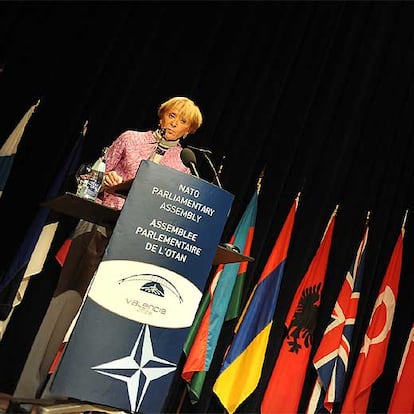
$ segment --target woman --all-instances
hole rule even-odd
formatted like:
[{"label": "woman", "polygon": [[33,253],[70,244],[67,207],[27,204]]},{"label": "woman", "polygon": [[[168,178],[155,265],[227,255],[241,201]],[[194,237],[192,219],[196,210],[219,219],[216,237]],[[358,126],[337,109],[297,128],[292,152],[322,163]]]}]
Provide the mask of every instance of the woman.
[{"label": "woman", "polygon": [[[71,245],[64,262],[54,294],[34,341],[13,396],[15,399],[24,398],[52,397],[49,392],[49,370],[58,352],[79,309],[87,289],[105,251],[112,229],[91,223],[81,219],[75,230]],[[142,160],[148,159],[189,174],[191,172],[182,162],[180,157],[181,149],[180,140],[197,131],[203,120],[199,107],[191,99],[184,97],[173,97],[160,105],[158,111],[159,125],[157,130],[143,132],[128,130],[116,138],[106,153],[106,172],[104,178],[104,190],[100,197],[103,204],[112,208],[121,209],[125,201],[123,197],[114,193],[110,188],[125,181],[133,179]],[[8,407],[7,413],[23,412],[31,406],[26,404],[21,405],[17,401]]]},{"label": "woman", "polygon": [[174,97],[161,104],[158,110],[159,124],[157,131],[140,132],[131,130],[126,131],[119,136],[108,149],[106,159],[106,173],[104,179],[104,185],[103,204],[110,207],[120,209],[125,201],[122,197],[112,194],[110,188],[123,182],[134,178],[141,161],[145,159],[150,159],[161,164],[189,174],[191,172],[182,162],[180,156],[182,148],[179,141],[186,138],[188,134],[194,134],[202,124],[202,115],[199,108],[191,99],[184,97]]}]

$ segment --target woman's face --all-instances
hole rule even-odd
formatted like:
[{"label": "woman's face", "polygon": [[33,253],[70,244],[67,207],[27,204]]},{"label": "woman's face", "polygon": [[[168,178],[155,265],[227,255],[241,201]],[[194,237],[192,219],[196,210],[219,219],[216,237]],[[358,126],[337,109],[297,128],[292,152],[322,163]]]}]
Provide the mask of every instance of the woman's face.
[{"label": "woman's face", "polygon": [[164,128],[166,130],[165,135],[165,139],[170,140],[176,140],[180,138],[189,133],[190,126],[188,120],[183,117],[183,115],[176,111],[172,108],[164,113],[161,119],[160,118],[161,124],[161,128]]}]

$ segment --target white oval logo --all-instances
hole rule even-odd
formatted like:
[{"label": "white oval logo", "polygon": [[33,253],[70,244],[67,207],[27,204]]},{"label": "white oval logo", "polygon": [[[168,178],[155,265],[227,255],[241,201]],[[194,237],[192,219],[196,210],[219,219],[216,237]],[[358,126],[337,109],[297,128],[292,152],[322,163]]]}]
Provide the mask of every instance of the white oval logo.
[{"label": "white oval logo", "polygon": [[106,309],[121,316],[141,323],[164,328],[183,328],[191,326],[197,309],[203,293],[188,279],[170,270],[151,264],[126,260],[101,261],[87,296]]}]

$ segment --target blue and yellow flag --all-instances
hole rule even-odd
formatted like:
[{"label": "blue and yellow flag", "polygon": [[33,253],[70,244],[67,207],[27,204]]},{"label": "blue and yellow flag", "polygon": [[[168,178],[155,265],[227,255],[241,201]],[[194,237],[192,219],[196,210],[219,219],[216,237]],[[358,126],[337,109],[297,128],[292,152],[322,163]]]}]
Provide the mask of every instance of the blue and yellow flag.
[{"label": "blue and yellow flag", "polygon": [[[216,347],[221,330],[230,305],[233,300],[232,293],[237,283],[237,277],[243,277],[246,269],[246,263],[229,263],[219,265],[208,290],[200,305],[191,330],[184,346],[184,352],[188,356],[181,375],[188,384],[190,398],[194,404],[199,399],[205,379],[206,374],[209,369]],[[249,256],[253,237],[258,205],[258,189],[253,195],[232,237],[230,242],[239,248],[242,255]]]},{"label": "blue and yellow flag", "polygon": [[283,275],[299,198],[299,195],[294,202],[259,280],[251,294],[236,328],[234,338],[227,352],[219,375],[213,387],[214,392],[228,412],[232,414],[238,407],[256,388],[260,378],[264,359],[281,282]]}]

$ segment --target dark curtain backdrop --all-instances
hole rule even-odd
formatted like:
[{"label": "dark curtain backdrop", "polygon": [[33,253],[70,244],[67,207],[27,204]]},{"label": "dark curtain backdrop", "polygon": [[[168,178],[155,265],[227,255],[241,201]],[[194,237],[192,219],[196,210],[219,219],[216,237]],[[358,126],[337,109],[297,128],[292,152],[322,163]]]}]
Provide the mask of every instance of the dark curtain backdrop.
[{"label": "dark curtain backdrop", "polygon": [[[0,268],[4,273],[55,176],[71,149],[86,119],[89,123],[82,159],[90,162],[125,129],[149,130],[157,125],[156,107],[170,96],[186,95],[198,102],[206,120],[198,132],[186,143],[211,149],[216,167],[225,156],[221,179],[224,188],[235,195],[232,211],[223,233],[223,242],[229,239],[251,197],[261,171],[265,168],[251,255],[256,259],[249,265],[245,299],[259,277],[295,195],[302,193],[262,379],[256,392],[240,407],[239,412],[257,412],[283,336],[283,322],[297,287],[317,249],[330,215],[338,203],[339,208],[313,349],[318,344],[362,234],[367,211],[372,211],[365,276],[350,362],[352,369],[406,209],[408,213],[400,288],[384,373],[372,389],[369,412],[386,412],[400,360],[413,317],[414,220],[412,216],[414,167],[413,121],[414,117],[414,2],[287,1],[281,2],[57,2],[2,2],[0,6],[0,138],[3,143],[28,108],[40,98],[41,103],[25,131],[0,206],[3,239]],[[12,393],[58,278],[57,268],[33,277],[22,303],[16,308],[0,346],[0,392]],[[211,389],[234,324],[225,325],[200,403],[194,407],[185,399],[182,412],[224,412]],[[178,379],[170,397],[169,409],[175,413],[184,386]],[[313,370],[309,368],[300,408],[304,411],[314,380]],[[212,171],[200,155],[196,156],[201,177],[213,181]]]}]

